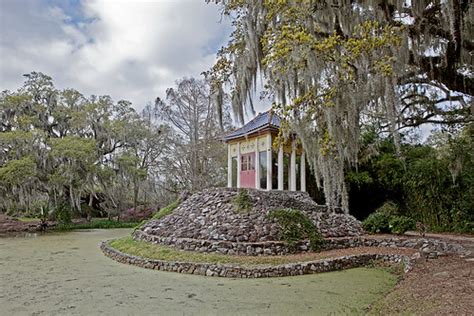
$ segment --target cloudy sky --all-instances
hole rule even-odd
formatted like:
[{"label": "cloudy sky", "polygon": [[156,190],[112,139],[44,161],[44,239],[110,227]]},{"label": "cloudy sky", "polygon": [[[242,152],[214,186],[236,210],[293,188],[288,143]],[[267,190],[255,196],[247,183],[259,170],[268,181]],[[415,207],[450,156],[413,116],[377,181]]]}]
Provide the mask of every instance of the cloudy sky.
[{"label": "cloudy sky", "polygon": [[39,71],[52,76],[58,88],[74,88],[85,94],[109,95],[115,100],[126,99],[131,101],[138,110],[158,96],[163,96],[166,88],[172,87],[176,79],[186,76],[198,76],[214,63],[217,50],[227,41],[231,29],[228,21],[222,18],[218,7],[203,0],[68,0],[0,0],[0,90],[15,90],[23,84],[22,74]]}]

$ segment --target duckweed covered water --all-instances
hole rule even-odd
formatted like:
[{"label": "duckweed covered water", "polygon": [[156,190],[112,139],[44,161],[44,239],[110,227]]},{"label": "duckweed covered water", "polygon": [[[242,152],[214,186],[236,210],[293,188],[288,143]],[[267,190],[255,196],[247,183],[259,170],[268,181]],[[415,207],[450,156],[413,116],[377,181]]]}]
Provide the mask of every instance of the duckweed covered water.
[{"label": "duckweed covered water", "polygon": [[363,314],[367,306],[382,296],[394,286],[396,277],[381,269],[360,268],[337,272],[293,277],[262,279],[234,279],[206,277],[148,270],[118,263],[104,256],[98,246],[100,241],[127,235],[131,231],[127,229],[78,231],[32,237],[0,238],[0,315],[137,315],[254,315],[258,314],[281,315]]}]

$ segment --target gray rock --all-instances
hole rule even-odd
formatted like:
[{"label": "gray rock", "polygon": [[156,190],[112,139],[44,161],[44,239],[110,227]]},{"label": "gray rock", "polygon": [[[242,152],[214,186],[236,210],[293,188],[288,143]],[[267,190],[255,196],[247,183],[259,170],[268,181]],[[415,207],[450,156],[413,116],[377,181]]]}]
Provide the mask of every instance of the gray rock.
[{"label": "gray rock", "polygon": [[[300,210],[306,213],[320,230],[324,237],[351,236],[360,236],[363,232],[360,222],[350,215],[340,214],[330,211],[324,206],[318,205],[304,192],[248,190],[249,196],[253,202],[253,207],[248,213],[242,212],[237,212],[232,201],[239,191],[235,189],[219,188],[221,189],[210,189],[190,195],[189,193],[182,193],[187,198],[182,198],[179,206],[172,214],[157,221],[152,221],[139,228],[148,234],[155,236],[177,238],[187,238],[209,240],[218,240],[247,241],[251,242],[276,240],[279,234],[279,227],[274,220],[268,218],[268,213],[272,210],[284,208],[291,208]],[[203,228],[209,228],[213,227],[211,231]]]},{"label": "gray rock", "polygon": [[442,271],[444,272],[440,272],[433,274],[434,277],[438,277],[445,278],[449,277],[449,273],[446,271]]}]

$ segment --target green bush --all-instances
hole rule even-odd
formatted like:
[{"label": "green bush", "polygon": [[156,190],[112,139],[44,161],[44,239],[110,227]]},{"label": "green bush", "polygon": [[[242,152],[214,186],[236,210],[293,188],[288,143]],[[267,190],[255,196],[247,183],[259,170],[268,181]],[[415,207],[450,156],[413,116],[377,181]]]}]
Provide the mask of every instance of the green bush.
[{"label": "green bush", "polygon": [[371,233],[389,233],[402,234],[409,230],[415,229],[415,221],[409,217],[405,216],[398,215],[399,209],[397,204],[391,201],[386,202],[373,213],[368,216],[363,222],[363,228],[367,231]]},{"label": "green bush", "polygon": [[57,221],[61,224],[70,224],[71,222],[71,213],[69,207],[64,204],[60,204],[55,208],[54,212],[54,216],[56,220]]},{"label": "green bush", "polygon": [[388,233],[392,232],[390,226],[390,222],[393,217],[398,217],[399,208],[397,204],[391,201],[387,201],[381,206],[373,213],[368,216],[362,223],[363,227],[367,232],[374,233]]},{"label": "green bush", "polygon": [[370,233],[389,233],[390,231],[389,223],[390,219],[390,216],[384,213],[375,212],[371,214],[363,221],[362,225],[364,229],[365,230]]},{"label": "green bush", "polygon": [[240,189],[237,195],[234,197],[233,202],[237,212],[242,213],[247,213],[251,210],[252,206],[252,201],[246,189]]},{"label": "green bush", "polygon": [[288,209],[273,210],[269,214],[270,219],[276,219],[280,227],[280,240],[284,241],[289,245],[290,249],[294,250],[297,243],[302,240],[309,239],[311,250],[316,251],[320,250],[324,242],[324,240],[321,235],[317,230],[310,218],[304,213],[298,210]]},{"label": "green bush", "polygon": [[376,210],[377,213],[381,213],[389,216],[393,216],[398,214],[399,212],[399,208],[397,204],[392,201],[388,201],[386,202]]},{"label": "green bush", "polygon": [[474,165],[474,124],[471,123],[459,130],[453,131],[444,130],[432,133],[424,145],[403,143],[397,151],[391,138],[378,138],[369,130],[361,144],[360,161],[356,169],[348,170],[347,177],[350,188],[349,192],[351,213],[357,217],[363,218],[375,211],[371,205],[377,206],[386,199],[396,201],[399,207],[399,213],[389,215],[396,215],[403,214],[421,223],[429,231],[439,231],[474,232]]},{"label": "green bush", "polygon": [[176,200],[165,207],[159,210],[153,217],[153,219],[158,220],[166,216],[171,214],[179,205],[180,204],[179,200]]},{"label": "green bush", "polygon": [[474,214],[470,213],[464,209],[453,208],[450,212],[451,216],[453,220],[453,224],[452,227],[455,232],[459,232],[463,233],[467,232],[470,233],[474,233]]},{"label": "green bush", "polygon": [[390,219],[389,223],[389,227],[391,232],[397,234],[402,234],[409,230],[414,230],[416,225],[415,221],[412,219],[406,216],[392,216]]}]

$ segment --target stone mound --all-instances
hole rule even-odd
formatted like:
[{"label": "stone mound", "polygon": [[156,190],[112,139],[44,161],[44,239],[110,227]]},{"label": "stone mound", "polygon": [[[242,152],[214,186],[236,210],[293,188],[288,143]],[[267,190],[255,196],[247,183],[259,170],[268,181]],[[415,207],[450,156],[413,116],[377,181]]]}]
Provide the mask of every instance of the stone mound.
[{"label": "stone mound", "polygon": [[352,216],[344,214],[338,214],[328,210],[326,206],[317,205],[306,192],[274,191],[263,191],[251,189],[247,189],[251,202],[252,207],[246,211],[239,211],[234,200],[238,193],[238,189],[219,188],[206,190],[193,194],[178,206],[173,213],[158,220],[152,219],[138,229],[134,234],[134,238],[173,245],[173,241],[188,240],[215,242],[248,243],[275,242],[279,240],[279,226],[275,219],[270,219],[268,215],[272,210],[286,208],[296,209],[306,213],[312,220],[323,237],[335,237],[358,236],[363,234],[361,223]]}]

